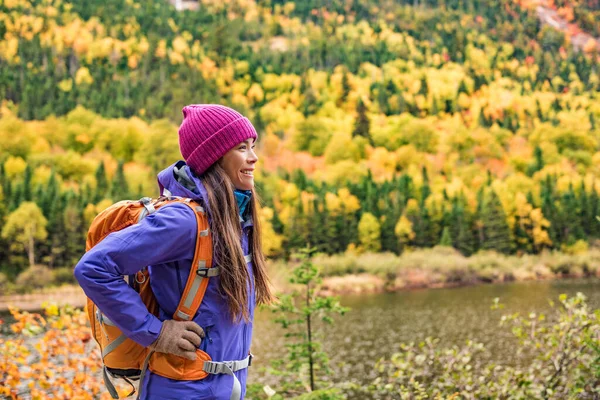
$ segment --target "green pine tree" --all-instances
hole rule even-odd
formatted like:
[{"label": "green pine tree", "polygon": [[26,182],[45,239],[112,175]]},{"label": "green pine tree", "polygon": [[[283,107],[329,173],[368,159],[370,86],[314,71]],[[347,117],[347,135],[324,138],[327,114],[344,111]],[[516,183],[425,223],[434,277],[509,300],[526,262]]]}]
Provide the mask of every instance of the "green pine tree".
[{"label": "green pine tree", "polygon": [[129,193],[129,189],[124,173],[123,166],[123,162],[119,162],[115,175],[112,182],[110,193],[110,198],[116,201],[127,199],[130,197]]},{"label": "green pine tree", "polygon": [[498,252],[507,254],[511,252],[511,241],[510,230],[507,222],[505,213],[499,198],[493,189],[487,191],[483,204],[481,217],[483,226],[484,240],[482,244],[482,249],[493,250]]},{"label": "green pine tree", "polygon": [[450,234],[450,230],[447,226],[443,229],[441,238],[439,244],[441,246],[451,247],[453,246],[453,242]]},{"label": "green pine tree", "polygon": [[362,99],[359,99],[356,110],[357,116],[354,124],[354,128],[352,134],[353,137],[359,136],[364,137],[370,141],[368,142],[372,142],[370,134],[370,121],[367,115],[367,108]]},{"label": "green pine tree", "polygon": [[96,182],[96,192],[94,200],[94,203],[98,203],[101,200],[109,197],[109,187],[108,180],[106,174],[104,162],[101,162],[97,169],[95,174]]},{"label": "green pine tree", "polygon": [[423,182],[421,188],[420,206],[423,207],[424,203],[431,193],[431,190],[429,182],[428,174],[427,170],[425,166],[423,166],[422,169],[422,178]]},{"label": "green pine tree", "polygon": [[23,201],[32,201],[32,185],[31,181],[32,179],[32,175],[33,175],[31,166],[28,163],[23,174],[22,191],[22,195]]},{"label": "green pine tree", "polygon": [[420,88],[418,93],[423,95],[426,97],[428,96],[429,92],[429,88],[427,80],[427,77],[424,75],[422,75],[420,81]]}]

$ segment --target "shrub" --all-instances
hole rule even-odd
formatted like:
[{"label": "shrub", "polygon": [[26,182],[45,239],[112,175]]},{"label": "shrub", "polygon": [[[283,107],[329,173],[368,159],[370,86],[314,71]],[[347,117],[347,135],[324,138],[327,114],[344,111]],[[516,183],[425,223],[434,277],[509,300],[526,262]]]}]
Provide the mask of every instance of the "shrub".
[{"label": "shrub", "polygon": [[15,282],[17,291],[22,292],[22,293],[46,287],[52,284],[54,276],[53,275],[52,270],[45,266],[41,265],[34,265],[19,274]]},{"label": "shrub", "polygon": [[582,254],[587,252],[589,248],[588,242],[584,240],[577,240],[576,242],[570,245],[564,244],[562,244],[561,249],[564,253],[573,255],[578,254]]},{"label": "shrub", "polygon": [[9,283],[6,274],[0,272],[0,293],[6,293],[6,289]]},{"label": "shrub", "polygon": [[571,299],[561,294],[559,307],[555,307],[550,318],[532,313],[524,317],[517,314],[502,317],[500,325],[508,325],[518,340],[517,353],[527,352],[533,355],[533,359],[529,365],[517,368],[485,362],[483,356],[486,351],[485,346],[469,341],[462,347],[455,346],[448,349],[441,348],[437,339],[429,338],[418,344],[410,343],[401,346],[402,352],[395,354],[389,359],[380,361],[377,366],[378,376],[365,391],[373,398],[449,398],[476,399],[483,398],[548,399],[565,399],[569,398],[596,399],[600,393],[600,383],[598,334],[600,335],[599,313],[589,309],[583,295],[579,293]]},{"label": "shrub", "polygon": [[357,256],[350,253],[344,253],[342,254],[337,254],[329,256],[325,255],[319,255],[314,257],[313,262],[320,267],[322,277],[323,276],[339,276],[349,274],[355,274],[363,272],[366,272],[365,267],[357,262]]},{"label": "shrub", "polygon": [[476,275],[479,280],[486,282],[495,282],[513,279],[512,269],[519,264],[519,260],[515,257],[510,257],[491,251],[481,251],[470,257],[468,261],[469,265]]},{"label": "shrub", "polygon": [[53,280],[55,284],[59,285],[76,283],[73,273],[73,269],[69,267],[63,267],[52,270]]}]

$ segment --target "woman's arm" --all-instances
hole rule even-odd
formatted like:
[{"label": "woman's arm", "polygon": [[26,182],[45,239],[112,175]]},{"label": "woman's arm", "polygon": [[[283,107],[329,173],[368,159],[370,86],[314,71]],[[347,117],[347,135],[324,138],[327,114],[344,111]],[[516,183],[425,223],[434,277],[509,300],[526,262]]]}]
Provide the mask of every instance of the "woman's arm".
[{"label": "woman's arm", "polygon": [[194,213],[188,206],[180,204],[163,206],[157,212],[146,217],[139,223],[109,235],[85,254],[75,267],[74,275],[86,294],[111,321],[128,337],[145,347],[151,344],[157,339],[163,323],[149,312],[136,291],[123,279],[123,275],[131,275],[149,265],[154,265],[184,259],[193,259],[197,230],[197,225]]}]

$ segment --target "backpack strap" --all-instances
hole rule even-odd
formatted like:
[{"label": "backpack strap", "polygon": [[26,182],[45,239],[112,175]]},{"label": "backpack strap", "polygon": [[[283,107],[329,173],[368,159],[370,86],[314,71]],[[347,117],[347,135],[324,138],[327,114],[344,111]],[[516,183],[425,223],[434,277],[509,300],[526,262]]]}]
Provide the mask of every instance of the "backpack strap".
[{"label": "backpack strap", "polygon": [[187,321],[192,319],[196,313],[204,297],[209,281],[210,277],[218,276],[220,272],[219,266],[212,268],[212,236],[210,232],[208,221],[204,208],[199,204],[193,201],[183,201],[182,204],[188,205],[194,212],[196,217],[198,229],[194,258],[190,270],[187,282],[178,306],[173,317],[176,320],[180,320]]}]

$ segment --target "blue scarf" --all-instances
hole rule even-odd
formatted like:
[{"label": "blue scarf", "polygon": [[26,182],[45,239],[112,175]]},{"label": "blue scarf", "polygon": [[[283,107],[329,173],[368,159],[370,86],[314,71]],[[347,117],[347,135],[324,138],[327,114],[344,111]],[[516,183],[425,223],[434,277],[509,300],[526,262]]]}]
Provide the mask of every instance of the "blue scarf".
[{"label": "blue scarf", "polygon": [[236,198],[239,210],[239,214],[242,219],[245,212],[251,198],[252,192],[249,190],[241,190],[235,189],[234,194]]}]

